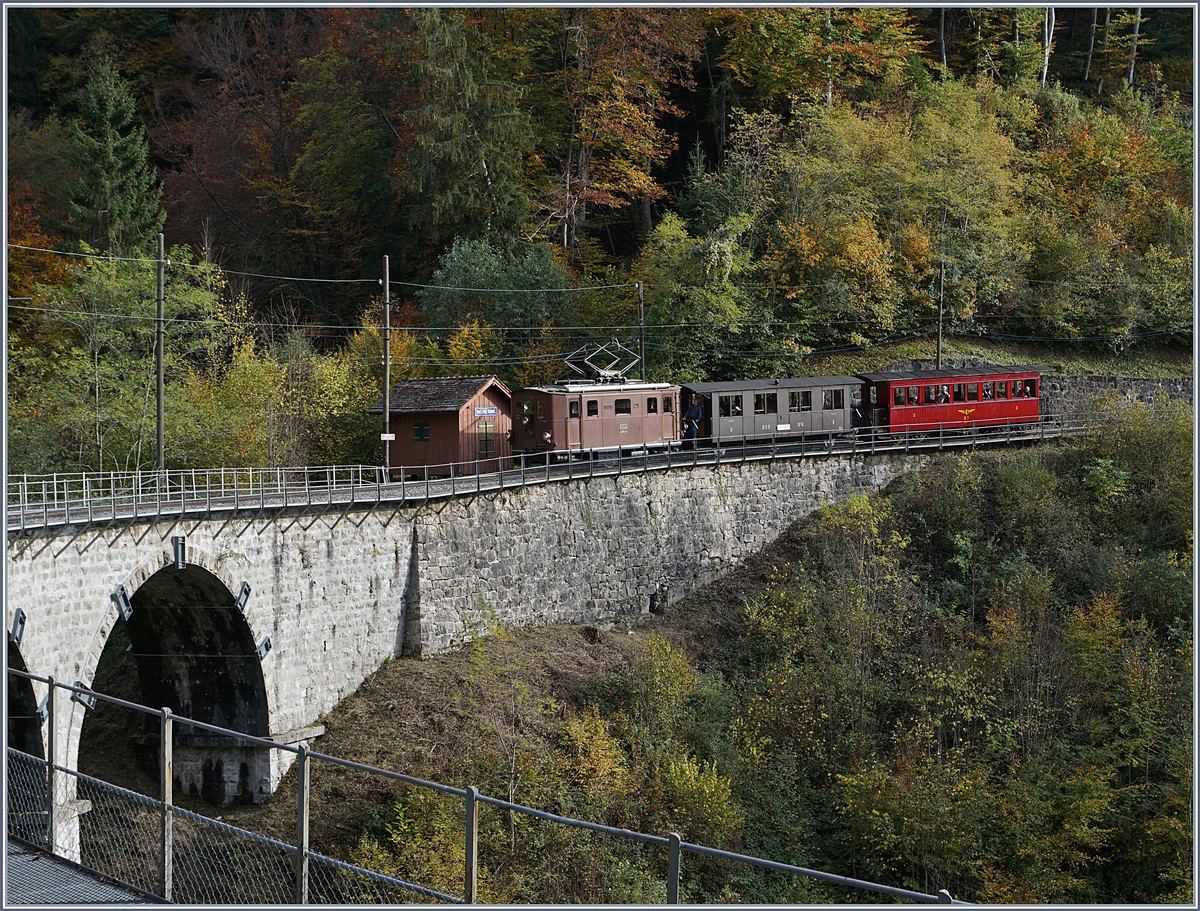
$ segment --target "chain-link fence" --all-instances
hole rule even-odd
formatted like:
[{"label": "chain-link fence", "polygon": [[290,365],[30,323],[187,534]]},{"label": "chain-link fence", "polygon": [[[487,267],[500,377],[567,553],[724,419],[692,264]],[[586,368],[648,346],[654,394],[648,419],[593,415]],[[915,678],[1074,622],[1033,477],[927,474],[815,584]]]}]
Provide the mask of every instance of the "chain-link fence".
[{"label": "chain-link fence", "polygon": [[[678,903],[690,897],[680,889],[685,856],[693,882],[717,869],[759,869],[916,902],[952,903],[948,892],[930,895],[686,843],[677,835],[652,835],[566,817],[480,794],[476,788],[457,788],[238,733],[40,677],[10,670],[14,674],[50,685],[44,727],[47,760],[10,748],[7,752],[7,833],[153,895],[184,904],[357,904],[470,903],[494,899],[527,904],[536,894],[497,895],[481,853],[503,865],[505,858],[539,855],[551,860],[542,867],[564,902]],[[390,787],[402,785],[429,796],[447,840],[436,870],[411,877],[401,869],[375,870],[316,852],[309,844],[309,823],[313,766],[318,764],[323,775],[368,776]],[[295,793],[294,839],[255,833],[173,803],[175,726],[217,734],[234,750],[271,749],[291,754]],[[143,794],[70,769],[58,759],[59,723],[69,721],[71,714],[54,710],[60,690],[89,706],[99,700],[160,718],[160,797]]]}]

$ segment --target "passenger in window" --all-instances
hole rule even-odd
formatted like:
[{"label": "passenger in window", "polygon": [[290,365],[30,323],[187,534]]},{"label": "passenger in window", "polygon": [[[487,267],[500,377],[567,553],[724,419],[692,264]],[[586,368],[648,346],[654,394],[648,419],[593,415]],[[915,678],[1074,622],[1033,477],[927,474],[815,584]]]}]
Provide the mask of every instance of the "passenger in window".
[{"label": "passenger in window", "polygon": [[1025,395],[1028,397],[1036,397],[1036,380],[1029,379],[1025,381]]},{"label": "passenger in window", "polygon": [[947,385],[943,385],[939,388],[937,400],[938,404],[947,404],[950,400],[949,390]]},{"label": "passenger in window", "polygon": [[993,400],[993,384],[989,382],[983,384],[983,400]]}]

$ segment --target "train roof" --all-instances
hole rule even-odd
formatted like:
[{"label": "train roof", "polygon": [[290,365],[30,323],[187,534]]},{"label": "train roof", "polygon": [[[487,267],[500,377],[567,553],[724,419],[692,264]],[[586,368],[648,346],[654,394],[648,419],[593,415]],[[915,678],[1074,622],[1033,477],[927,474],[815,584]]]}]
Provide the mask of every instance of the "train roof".
[{"label": "train roof", "polygon": [[521,391],[534,391],[555,394],[612,393],[646,391],[657,391],[675,389],[674,384],[658,382],[639,381],[619,383],[607,383],[564,381],[553,385],[548,385],[527,387]]},{"label": "train roof", "polygon": [[950,380],[971,377],[987,377],[1021,375],[1033,373],[1037,374],[1049,372],[1047,365],[1028,364],[1006,366],[994,365],[966,368],[950,368],[939,370],[927,370],[895,372],[885,372],[862,374],[861,378],[871,382],[901,382],[914,381],[923,382],[944,379]]},{"label": "train roof", "polygon": [[835,375],[820,377],[792,377],[708,382],[686,382],[679,384],[684,388],[706,395],[722,392],[745,392],[755,390],[788,389],[850,385],[861,385],[860,377],[845,375]]}]

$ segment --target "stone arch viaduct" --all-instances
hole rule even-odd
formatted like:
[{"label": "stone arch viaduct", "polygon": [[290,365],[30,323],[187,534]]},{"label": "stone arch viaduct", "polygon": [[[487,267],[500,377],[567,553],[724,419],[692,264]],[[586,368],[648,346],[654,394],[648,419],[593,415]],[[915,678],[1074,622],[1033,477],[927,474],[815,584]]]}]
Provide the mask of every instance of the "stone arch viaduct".
[{"label": "stone arch viaduct", "polygon": [[[6,552],[8,667],[90,687],[101,655],[120,618],[126,626],[142,703],[186,717],[293,745],[321,734],[320,719],[387,659],[436,655],[484,634],[494,624],[513,626],[568,622],[620,625],[687,594],[773,541],[788,525],[821,506],[857,492],[873,492],[932,457],[914,452],[867,453],[857,451],[589,476],[583,479],[469,491],[453,496],[298,505],[236,504],[223,512],[102,518],[69,516],[56,527],[15,528],[10,511]],[[287,751],[250,751],[197,738],[191,759],[176,750],[175,781],[218,802],[259,799],[272,791],[286,771]],[[56,743],[65,766],[76,769],[85,708],[72,700],[56,713]],[[9,677],[9,717],[35,718],[47,686]],[[29,720],[9,725],[10,746],[44,756],[47,732]],[[1082,386],[1080,398],[1118,387],[1109,381]],[[1071,390],[1058,387],[1049,406],[1060,413]],[[1191,399],[1190,379],[1169,394]],[[1148,384],[1141,397],[1153,396],[1159,384]]]},{"label": "stone arch viaduct", "polygon": [[[388,658],[427,656],[455,648],[498,624],[517,626],[560,622],[631,623],[658,605],[676,600],[769,543],[791,523],[820,506],[856,492],[877,490],[929,457],[903,454],[836,455],[649,471],[472,493],[402,505],[378,502],[359,509],[296,507],[191,519],[174,517],[10,535],[7,554],[9,665],[39,676],[91,686],[102,651],[120,619],[126,626],[142,703],[191,718],[286,743],[299,743],[321,734],[319,719]],[[286,769],[260,754],[197,740],[196,756],[176,752],[176,782],[220,802],[258,799],[271,792]],[[85,706],[60,699],[56,734],[67,767],[76,769]],[[45,698],[45,685],[11,678],[10,714],[26,715]],[[16,748],[43,755],[45,732],[29,723],[12,734]]]}]

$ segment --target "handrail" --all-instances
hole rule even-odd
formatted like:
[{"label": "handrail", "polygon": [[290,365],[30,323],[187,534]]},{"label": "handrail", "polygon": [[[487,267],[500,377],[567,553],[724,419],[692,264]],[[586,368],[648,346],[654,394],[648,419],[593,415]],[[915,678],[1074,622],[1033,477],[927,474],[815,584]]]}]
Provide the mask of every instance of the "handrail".
[{"label": "handrail", "polygon": [[[10,668],[8,674],[48,685],[52,718],[56,690],[61,690],[171,720],[171,725],[162,729],[163,740],[169,740],[179,727],[189,726],[221,734],[244,744],[280,750],[295,754],[300,761],[320,761],[466,799],[468,810],[466,822],[468,843],[477,825],[477,804],[484,804],[561,825],[588,830],[687,852],[805,876],[838,885],[870,891],[916,902],[946,904],[970,904],[954,898],[945,890],[930,894],[811,869],[683,841],[677,834],[664,836],[615,827],[564,816],[483,794],[473,787],[459,788],[308,750],[303,746],[293,746],[176,715],[168,709],[153,709],[77,685],[64,684],[54,679]],[[264,836],[252,836],[287,851],[302,854],[310,853],[306,838],[299,846]],[[106,783],[63,766],[51,755],[45,762],[49,770],[65,772],[78,777]],[[679,865],[673,865],[667,895],[678,895]],[[304,806],[309,800],[306,775],[297,794],[298,806]],[[466,862],[468,882],[473,882],[475,861],[469,850]],[[416,887],[418,891],[444,899],[456,899],[421,887]],[[234,833],[242,832],[226,823],[220,823],[222,829]],[[468,892],[464,900],[472,904],[477,897]],[[172,814],[189,813],[172,806]],[[170,797],[160,801],[150,800],[161,807]],[[48,837],[49,847],[54,850],[54,838]],[[188,814],[207,821],[207,817]]]},{"label": "handrail", "polygon": [[[440,498],[537,483],[572,480],[582,475],[571,466],[572,452],[529,454],[473,462],[423,466],[422,479],[413,482],[382,477],[380,466],[368,465],[87,472],[8,476],[6,488],[9,532],[101,521],[155,519],[191,514],[237,513],[254,501],[256,510],[354,503],[361,492],[370,487],[374,503]],[[1094,426],[1095,415],[1045,417],[1040,422],[983,424],[952,428],[939,424],[908,424],[902,432],[890,433],[873,426],[837,437],[831,434],[809,447],[811,439],[718,441],[707,449],[693,443],[689,462],[672,461],[671,450],[681,443],[668,444],[665,457],[648,450],[631,455],[618,450],[589,463],[587,477],[628,474],[640,459],[642,472],[708,464],[717,465],[775,458],[801,458],[817,454],[858,454],[860,438],[870,441],[870,453],[905,452],[1039,440],[1080,433]],[[474,484],[460,484],[463,464],[476,467]],[[535,459],[545,467],[535,473],[527,471],[526,463]],[[558,457],[567,463],[556,468]]]}]

